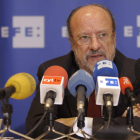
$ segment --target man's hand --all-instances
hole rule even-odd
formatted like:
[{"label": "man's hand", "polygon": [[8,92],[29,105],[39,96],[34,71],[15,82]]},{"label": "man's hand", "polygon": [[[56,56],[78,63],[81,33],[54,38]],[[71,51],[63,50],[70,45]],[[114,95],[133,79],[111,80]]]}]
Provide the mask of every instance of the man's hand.
[{"label": "man's hand", "polygon": [[[140,104],[138,102],[137,107],[136,106],[133,106],[133,116],[137,116],[137,117],[140,117],[140,109],[137,109],[140,108]],[[121,116],[126,117],[127,114],[127,110],[124,112],[124,114]],[[139,107],[137,108],[137,107]]]},{"label": "man's hand", "polygon": [[61,118],[54,121],[56,121],[70,127],[72,126],[74,122],[76,117],[71,117],[73,118]]}]

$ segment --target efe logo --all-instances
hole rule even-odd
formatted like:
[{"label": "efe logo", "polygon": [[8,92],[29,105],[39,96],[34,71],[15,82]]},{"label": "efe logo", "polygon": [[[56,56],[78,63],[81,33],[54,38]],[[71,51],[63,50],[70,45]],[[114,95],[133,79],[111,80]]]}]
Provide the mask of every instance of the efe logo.
[{"label": "efe logo", "polygon": [[106,86],[118,86],[118,80],[117,79],[113,79],[105,78],[106,84]]}]

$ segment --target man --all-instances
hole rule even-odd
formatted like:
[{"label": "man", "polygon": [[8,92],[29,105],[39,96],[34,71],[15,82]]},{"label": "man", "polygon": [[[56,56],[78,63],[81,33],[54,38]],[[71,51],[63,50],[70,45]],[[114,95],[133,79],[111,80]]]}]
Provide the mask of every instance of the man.
[{"label": "man", "polygon": [[[67,26],[69,35],[69,39],[71,44],[72,50],[69,54],[46,62],[40,65],[38,72],[38,77],[40,82],[44,73],[47,68],[53,65],[58,65],[62,67],[67,71],[69,78],[80,68],[85,70],[92,75],[92,73],[94,66],[99,60],[106,59],[113,61],[116,65],[119,73],[119,77],[125,76],[129,78],[133,84],[135,84],[134,67],[135,60],[129,59],[127,58],[116,49],[116,33],[115,31],[116,27],[114,18],[110,11],[101,5],[96,4],[92,5],[89,5],[77,8],[73,10],[69,17],[67,21]],[[65,95],[63,105],[54,106],[54,113],[56,121],[68,126],[72,125],[77,114],[76,104],[76,100],[69,92],[67,88],[65,90]],[[27,132],[35,126],[35,124],[39,121],[42,116],[44,112],[44,105],[41,105],[40,103],[39,84],[38,84],[36,96],[33,101],[29,112],[26,121],[26,130]],[[120,94],[120,98],[118,106],[114,108],[113,117],[126,116],[126,111],[128,104],[127,100],[126,100],[124,95]],[[43,133],[44,128],[47,120],[45,119],[39,127],[33,132],[32,136],[35,137]],[[140,113],[136,107],[134,107],[134,116],[140,117]],[[85,107],[85,114],[87,114],[88,102],[86,100]]]}]

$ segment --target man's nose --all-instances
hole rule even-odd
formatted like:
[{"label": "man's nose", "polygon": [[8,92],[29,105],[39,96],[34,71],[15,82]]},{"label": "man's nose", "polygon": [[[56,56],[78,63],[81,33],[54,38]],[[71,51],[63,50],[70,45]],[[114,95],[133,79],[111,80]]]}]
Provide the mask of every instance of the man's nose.
[{"label": "man's nose", "polygon": [[89,47],[90,50],[94,50],[94,51],[98,50],[101,46],[100,42],[98,41],[97,37],[91,37],[91,41]]}]

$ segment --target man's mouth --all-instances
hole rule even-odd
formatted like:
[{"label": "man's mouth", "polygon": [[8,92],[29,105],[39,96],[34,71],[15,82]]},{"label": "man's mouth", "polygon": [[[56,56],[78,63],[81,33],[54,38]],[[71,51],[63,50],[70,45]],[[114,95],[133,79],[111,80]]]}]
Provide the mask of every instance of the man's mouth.
[{"label": "man's mouth", "polygon": [[86,58],[91,59],[89,58],[94,59],[96,60],[97,58],[97,60],[100,59],[105,59],[104,55],[100,54],[93,54],[89,56]]}]

